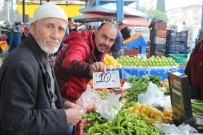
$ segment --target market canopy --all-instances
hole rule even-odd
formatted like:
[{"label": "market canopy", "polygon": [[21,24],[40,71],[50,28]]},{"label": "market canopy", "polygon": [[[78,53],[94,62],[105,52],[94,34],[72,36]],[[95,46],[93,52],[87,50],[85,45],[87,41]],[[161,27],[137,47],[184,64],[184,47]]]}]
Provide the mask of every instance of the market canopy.
[{"label": "market canopy", "polygon": [[[97,6],[91,6],[86,8],[82,8],[80,9],[80,13],[88,15],[92,15],[103,16],[110,17],[115,20],[116,18],[117,11],[117,7],[116,3],[110,3],[106,4]],[[140,11],[130,8],[126,6],[125,7],[124,5],[123,10],[124,19],[130,19],[141,18],[145,18],[147,15],[144,13]]]},{"label": "market canopy", "polygon": [[144,27],[148,27],[150,24],[151,23],[144,19],[137,19],[135,20],[124,20],[123,23],[128,26],[133,26]]},{"label": "market canopy", "polygon": [[77,22],[91,22],[106,21],[110,21],[113,19],[110,17],[103,16],[91,15],[78,15],[80,16],[76,16],[72,18]]}]

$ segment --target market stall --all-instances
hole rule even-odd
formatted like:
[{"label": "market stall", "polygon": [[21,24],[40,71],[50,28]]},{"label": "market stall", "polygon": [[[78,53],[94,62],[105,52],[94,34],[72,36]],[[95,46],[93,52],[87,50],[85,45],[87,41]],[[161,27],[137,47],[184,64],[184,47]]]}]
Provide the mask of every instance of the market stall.
[{"label": "market stall", "polygon": [[171,67],[151,67],[147,68],[140,67],[136,68],[120,68],[119,70],[121,75],[121,79],[123,79],[128,78],[132,76],[136,76],[141,77],[145,75],[152,75],[159,76],[163,79],[162,80],[168,79],[168,77],[167,73],[170,71],[176,71],[182,73],[184,73],[185,68]]}]

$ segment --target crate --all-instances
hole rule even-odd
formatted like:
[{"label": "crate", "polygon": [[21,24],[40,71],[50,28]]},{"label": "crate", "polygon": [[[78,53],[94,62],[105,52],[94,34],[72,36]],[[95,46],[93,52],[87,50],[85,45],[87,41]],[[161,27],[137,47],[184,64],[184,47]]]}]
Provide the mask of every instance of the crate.
[{"label": "crate", "polygon": [[177,64],[178,62],[178,64],[186,62],[188,59],[188,58],[187,54],[169,54],[169,58],[170,57],[176,61]]},{"label": "crate", "polygon": [[167,30],[167,40],[178,41],[187,41],[188,39],[188,31],[175,32],[171,30]]},{"label": "crate", "polygon": [[166,38],[166,30],[162,30],[161,28],[161,30],[157,29],[152,29],[154,30],[150,30],[150,37],[156,37],[156,36],[160,38]]},{"label": "crate", "polygon": [[133,49],[124,49],[124,51],[125,55],[130,56],[135,56],[139,55],[140,51],[140,48],[135,48]]},{"label": "crate", "polygon": [[159,56],[157,57],[165,56],[165,52],[154,52],[154,56]]},{"label": "crate", "polygon": [[166,51],[166,44],[151,44],[150,47],[150,51],[154,52],[165,51]]},{"label": "crate", "polygon": [[167,26],[167,24],[163,22],[155,22],[153,26],[152,27],[157,29],[161,29],[165,30]]},{"label": "crate", "polygon": [[156,37],[158,36],[153,37],[155,36],[150,36],[150,39],[151,43],[156,44],[166,44],[166,38]]},{"label": "crate", "polygon": [[167,52],[172,53],[187,53],[187,42],[185,41],[173,41],[169,40],[167,43]]}]

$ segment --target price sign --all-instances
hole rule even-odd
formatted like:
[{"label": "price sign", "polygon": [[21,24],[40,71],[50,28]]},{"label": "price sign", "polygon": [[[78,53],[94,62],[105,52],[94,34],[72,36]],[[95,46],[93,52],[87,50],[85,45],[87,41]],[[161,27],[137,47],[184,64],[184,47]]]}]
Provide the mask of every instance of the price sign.
[{"label": "price sign", "polygon": [[93,85],[94,89],[99,88],[119,88],[120,86],[120,84],[119,71],[117,70],[113,71],[109,71],[105,73],[101,72],[97,72],[93,73]]}]

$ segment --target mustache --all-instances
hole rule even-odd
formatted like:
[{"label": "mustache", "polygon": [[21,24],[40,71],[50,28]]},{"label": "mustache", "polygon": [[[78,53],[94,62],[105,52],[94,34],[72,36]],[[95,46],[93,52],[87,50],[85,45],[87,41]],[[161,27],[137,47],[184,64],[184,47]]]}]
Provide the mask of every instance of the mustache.
[{"label": "mustache", "polygon": [[103,43],[99,46],[104,47],[108,49],[110,47],[104,43]]}]

